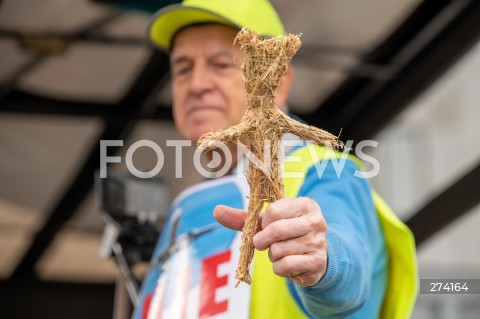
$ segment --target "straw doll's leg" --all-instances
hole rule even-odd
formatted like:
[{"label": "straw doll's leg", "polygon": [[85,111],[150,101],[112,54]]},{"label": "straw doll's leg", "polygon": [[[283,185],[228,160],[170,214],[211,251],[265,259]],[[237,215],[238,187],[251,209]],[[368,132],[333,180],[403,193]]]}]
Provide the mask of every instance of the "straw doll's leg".
[{"label": "straw doll's leg", "polygon": [[251,279],[249,271],[249,266],[253,258],[254,252],[253,237],[257,232],[259,215],[263,206],[264,199],[262,197],[261,186],[258,182],[263,174],[259,169],[255,168],[250,165],[247,175],[247,179],[250,187],[250,194],[248,211],[248,215],[245,221],[245,225],[242,231],[242,243],[240,249],[240,258],[236,273],[236,277],[239,281],[237,284],[241,281],[251,284]]},{"label": "straw doll's leg", "polygon": [[271,203],[284,197],[284,187],[281,174],[281,165],[283,157],[282,151],[280,143],[280,138],[281,134],[279,134],[279,137],[272,138],[271,142],[270,155],[270,177],[268,181],[269,185],[270,186],[265,188],[270,192],[266,197],[269,203]]}]

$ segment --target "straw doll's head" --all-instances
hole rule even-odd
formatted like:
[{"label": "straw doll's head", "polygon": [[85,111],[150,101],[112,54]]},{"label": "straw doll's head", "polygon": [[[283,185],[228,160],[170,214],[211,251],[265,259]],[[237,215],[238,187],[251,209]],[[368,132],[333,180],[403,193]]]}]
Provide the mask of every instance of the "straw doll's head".
[{"label": "straw doll's head", "polygon": [[[280,81],[287,73],[288,66],[290,61],[301,45],[300,36],[289,34],[283,37],[273,38],[263,38],[246,29],[242,29],[237,36],[236,40],[241,46],[245,53],[245,59],[242,68],[246,93],[249,100],[248,107],[253,108],[262,106],[267,107],[275,107],[273,101],[275,97],[277,89],[280,85]],[[256,103],[257,100],[263,100],[265,103]]]}]

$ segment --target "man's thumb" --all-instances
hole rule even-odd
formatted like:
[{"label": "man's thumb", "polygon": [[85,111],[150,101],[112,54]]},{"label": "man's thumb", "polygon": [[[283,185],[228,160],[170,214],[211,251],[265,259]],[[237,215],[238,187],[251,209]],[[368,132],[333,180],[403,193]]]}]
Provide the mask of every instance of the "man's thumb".
[{"label": "man's thumb", "polygon": [[243,210],[238,209],[223,205],[217,205],[213,211],[214,217],[220,224],[228,228],[235,230],[242,230],[244,225],[244,221],[247,216],[247,212]]}]

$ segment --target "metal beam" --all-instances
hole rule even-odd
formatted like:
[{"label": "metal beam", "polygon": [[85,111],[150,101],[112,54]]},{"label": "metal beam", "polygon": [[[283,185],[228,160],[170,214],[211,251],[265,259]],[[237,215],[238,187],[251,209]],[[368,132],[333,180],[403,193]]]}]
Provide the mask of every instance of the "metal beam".
[{"label": "metal beam", "polygon": [[136,123],[136,115],[144,112],[143,107],[150,96],[157,87],[158,83],[168,73],[168,59],[162,54],[158,52],[154,52],[137,81],[123,100],[116,108],[121,113],[133,115],[129,118],[127,117],[119,119],[107,119],[105,125],[104,129],[92,147],[86,160],[78,172],[76,177],[61,199],[50,213],[45,225],[37,232],[31,245],[28,249],[15,270],[10,279],[13,280],[33,280],[37,279],[34,268],[36,263],[51,244],[55,236],[60,229],[73,215],[77,208],[86,197],[93,185],[93,176],[95,171],[99,168],[100,158],[100,152],[98,141],[106,139],[123,139],[127,137]]},{"label": "metal beam", "polygon": [[[82,43],[99,43],[120,46],[142,47],[147,45],[146,39],[135,37],[114,37],[107,35],[102,34],[88,33],[91,31],[86,31],[84,32],[79,32],[77,36],[76,34],[71,35],[59,33],[58,32],[54,33],[51,32],[47,35],[66,41],[71,42],[73,41]],[[4,29],[0,28],[0,38],[18,40],[24,35],[17,31],[8,29]]]},{"label": "metal beam", "polygon": [[29,72],[34,69],[39,65],[45,60],[45,56],[36,57],[23,65],[19,68],[16,71],[6,83],[4,83],[0,89],[0,101],[4,100],[12,91],[22,77]]},{"label": "metal beam", "polygon": [[37,96],[21,91],[13,90],[3,99],[0,108],[0,113],[18,114],[41,115],[75,116],[90,117],[98,117],[106,120],[119,121],[130,119],[134,116],[136,120],[149,119],[173,121],[171,107],[166,105],[155,105],[154,111],[149,113],[142,112],[137,114],[126,113],[120,110],[118,105],[102,103],[84,102],[67,101]]},{"label": "metal beam", "polygon": [[422,244],[443,228],[462,216],[480,203],[480,161],[474,168],[454,183],[447,189],[437,196],[422,208],[412,217],[406,222],[414,234],[417,246]]}]

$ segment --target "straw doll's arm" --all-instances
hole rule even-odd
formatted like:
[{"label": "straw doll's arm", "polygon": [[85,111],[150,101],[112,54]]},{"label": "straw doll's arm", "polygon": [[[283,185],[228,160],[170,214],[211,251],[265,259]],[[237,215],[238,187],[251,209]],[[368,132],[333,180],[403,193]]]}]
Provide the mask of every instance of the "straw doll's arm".
[{"label": "straw doll's arm", "polygon": [[285,123],[286,129],[286,133],[291,133],[299,137],[304,140],[308,140],[313,142],[318,145],[323,146],[327,144],[328,145],[335,148],[343,148],[343,143],[337,139],[338,137],[328,132],[313,126],[307,125],[299,122],[291,118],[284,114],[283,114],[283,119],[282,119]]},{"label": "straw doll's arm", "polygon": [[198,141],[197,145],[201,151],[210,151],[218,147],[219,144],[223,144],[227,145],[233,142],[236,143],[238,139],[239,139],[245,134],[246,130],[246,125],[242,123],[239,124],[224,130],[220,130],[213,132],[209,132],[202,135]]}]

